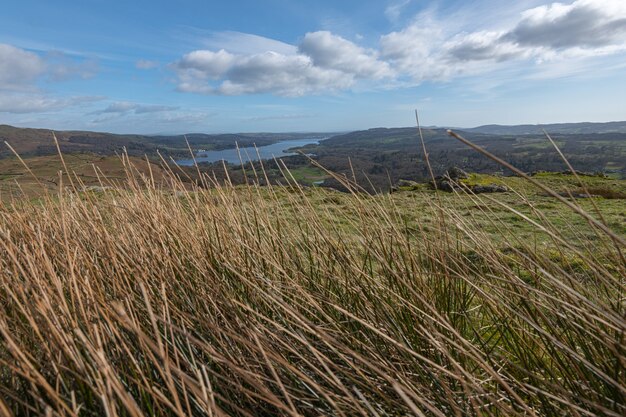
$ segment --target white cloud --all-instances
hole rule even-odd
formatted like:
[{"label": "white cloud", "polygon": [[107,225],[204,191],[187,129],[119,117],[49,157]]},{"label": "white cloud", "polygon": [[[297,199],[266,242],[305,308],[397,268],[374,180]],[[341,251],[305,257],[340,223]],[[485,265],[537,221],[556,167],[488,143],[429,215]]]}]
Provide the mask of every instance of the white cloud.
[{"label": "white cloud", "polygon": [[98,69],[96,61],[92,60],[86,60],[74,58],[60,51],[51,51],[45,54],[44,58],[46,65],[46,76],[49,81],[62,81],[79,78],[84,79],[92,78],[96,73]]},{"label": "white cloud", "polygon": [[402,30],[392,32],[380,38],[380,57],[385,60],[400,74],[400,78],[408,78],[417,83],[427,80],[445,80],[457,71],[457,65],[450,65],[446,60],[444,46],[450,35],[444,31],[444,25],[429,13],[424,13],[417,16],[411,24]]},{"label": "white cloud", "polygon": [[151,126],[152,129],[157,125],[169,125],[178,123],[195,124],[200,123],[209,118],[213,114],[202,112],[190,112],[180,111],[180,107],[163,105],[147,104],[143,104],[125,101],[111,102],[106,108],[86,114],[96,117],[89,121],[90,125],[96,126],[111,123],[118,123]]},{"label": "white cloud", "polygon": [[574,47],[591,48],[606,46],[626,41],[626,3],[622,0],[579,0],[569,4],[555,3],[538,7],[525,11],[516,27],[505,36],[520,45],[544,47],[557,49]]},{"label": "white cloud", "polygon": [[268,93],[284,96],[298,96],[325,91],[342,90],[350,87],[354,83],[353,76],[336,70],[317,67],[309,57],[301,54],[287,55],[269,51],[261,54],[245,55],[234,55],[222,50],[217,52],[199,50],[186,55],[174,65],[179,78],[179,91],[206,94],[233,95]]},{"label": "white cloud", "polygon": [[299,52],[311,58],[314,64],[321,68],[332,69],[340,71],[344,73],[351,74],[358,78],[362,78],[379,79],[390,76],[393,74],[388,63],[378,59],[377,52],[371,50],[367,50],[341,37],[333,34],[327,31],[319,31],[306,34],[299,47]]},{"label": "white cloud", "polygon": [[214,51],[206,50],[196,50],[185,55],[173,65],[178,77],[178,87],[179,91],[206,94],[233,95],[270,93],[282,96],[298,96],[344,90],[353,86],[357,79],[380,79],[394,75],[389,64],[378,59],[375,51],[367,50],[345,39],[327,32],[307,33],[298,49],[283,48],[291,53],[281,53],[272,51],[250,54],[235,54],[225,50]]},{"label": "white cloud", "polygon": [[[479,26],[468,30],[469,24],[451,24],[431,9],[417,15],[405,28],[382,35],[376,49],[367,48],[328,31],[306,33],[298,47],[253,35],[227,32],[209,42],[223,48],[191,51],[171,66],[177,73],[179,90],[192,93],[234,95],[269,93],[284,96],[298,96],[351,89],[361,83],[389,88],[405,85],[415,85],[425,81],[443,81],[458,77],[514,70],[559,75],[557,68],[565,68],[565,62],[573,68],[590,66],[582,61],[626,53],[626,0],[577,0],[570,3],[556,3],[530,8],[515,16],[495,22],[500,27],[488,27],[482,19]],[[388,17],[394,20],[409,2],[399,0],[390,3],[386,10]],[[545,67],[553,64],[556,70],[547,72]],[[577,73],[569,69],[568,74]]]},{"label": "white cloud", "polygon": [[183,75],[187,75],[191,79],[197,78],[204,79],[217,79],[221,77],[235,64],[236,56],[222,49],[222,50],[215,52],[207,50],[199,50],[188,53],[177,63],[177,68],[183,71]]},{"label": "white cloud", "polygon": [[179,109],[179,107],[172,106],[139,104],[137,103],[123,101],[121,102],[114,102],[110,104],[105,108],[101,110],[90,113],[99,115],[106,114],[112,114],[123,115],[131,113],[138,114],[154,113],[171,111]]},{"label": "white cloud", "polygon": [[204,122],[215,115],[213,113],[193,112],[173,112],[171,113],[166,113],[158,118],[156,121],[163,124],[177,124],[181,123],[190,124],[195,124]]},{"label": "white cloud", "polygon": [[4,94],[0,95],[0,113],[11,113],[15,114],[34,113],[57,112],[67,108],[86,104],[101,100],[101,97],[84,96],[65,98],[56,98],[47,96],[40,94],[28,94],[21,93],[17,94]]},{"label": "white cloud", "polygon": [[90,114],[99,116],[89,121],[90,125],[95,126],[113,123],[121,123],[121,126],[127,126],[131,119],[133,124],[141,126],[144,125],[154,127],[160,125],[167,125],[183,123],[186,124],[197,124],[205,121],[214,115],[213,113],[197,112],[187,112],[177,111],[178,107],[139,105],[129,105],[133,103],[119,102],[121,103],[114,103],[102,111],[90,113]]},{"label": "white cloud", "polygon": [[128,102],[116,102],[111,104],[107,107],[101,111],[95,112],[95,114],[114,113],[126,113],[136,108],[137,104],[132,103]]},{"label": "white cloud", "polygon": [[577,0],[570,4],[556,3],[532,8],[522,12],[520,19],[508,30],[498,32],[480,31],[458,36],[457,42],[450,42],[445,46],[451,58],[455,58],[465,61],[476,61],[489,60],[500,61],[521,60],[531,58],[540,61],[563,58],[572,59],[608,55],[618,53],[626,49],[626,2],[619,0]]},{"label": "white cloud", "polygon": [[479,61],[490,60],[501,62],[516,59],[529,58],[529,51],[510,41],[503,40],[502,32],[482,31],[468,34],[464,34],[456,37],[444,44],[444,48],[451,64],[455,62]]},{"label": "white cloud", "polygon": [[225,31],[221,32],[212,32],[202,40],[203,47],[209,50],[226,50],[235,54],[246,55],[250,55],[262,53],[270,51],[285,55],[291,55],[297,53],[297,48],[293,45],[276,40],[252,34],[244,33],[233,31]]},{"label": "white cloud", "polygon": [[[486,73],[522,62],[530,72],[538,65],[554,62],[568,61],[571,66],[584,65],[580,60],[626,52],[626,2],[619,0],[577,0],[570,4],[555,3],[526,10],[511,25],[510,29],[496,30],[480,30],[456,33],[450,31],[450,25],[428,13],[421,14],[405,29],[381,37],[381,57],[391,62],[393,67],[416,81],[449,79],[454,76]],[[558,77],[559,71],[550,71],[554,76]]]},{"label": "white cloud", "polygon": [[279,115],[258,116],[245,119],[250,122],[257,121],[262,121],[285,120],[292,120],[305,119],[315,117],[313,114],[283,114]]},{"label": "white cloud", "polygon": [[349,88],[354,82],[352,76],[332,69],[326,69],[315,66],[309,57],[302,55],[284,55],[272,52],[238,58],[237,64],[228,71],[228,79],[221,84],[216,91],[221,94],[228,95],[235,95],[259,93],[272,93],[284,96],[300,96],[313,93],[333,91]]},{"label": "white cloud", "polygon": [[137,61],[136,60],[135,66],[137,69],[148,70],[152,69],[157,68],[159,67],[159,63],[155,61],[141,59]]},{"label": "white cloud", "polygon": [[390,22],[395,22],[399,19],[401,14],[406,6],[412,1],[410,0],[395,0],[390,3],[385,10],[385,15]]},{"label": "white cloud", "polygon": [[11,90],[18,90],[27,88],[41,76],[46,71],[46,64],[38,55],[6,44],[0,44],[0,89]]},{"label": "white cloud", "polygon": [[72,57],[60,51],[50,51],[41,55],[7,44],[0,44],[0,90],[11,91],[33,92],[38,90],[38,83],[42,81],[55,82],[76,78],[90,78],[97,72],[97,65],[95,61],[81,59]]}]

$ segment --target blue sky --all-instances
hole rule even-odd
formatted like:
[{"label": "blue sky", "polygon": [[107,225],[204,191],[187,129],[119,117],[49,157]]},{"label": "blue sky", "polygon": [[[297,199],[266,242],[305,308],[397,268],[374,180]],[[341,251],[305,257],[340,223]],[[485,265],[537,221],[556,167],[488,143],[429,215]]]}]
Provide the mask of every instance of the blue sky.
[{"label": "blue sky", "polygon": [[127,133],[149,133],[287,131],[342,131],[384,126],[408,126],[414,124],[412,109],[418,109],[425,125],[470,127],[490,123],[506,124],[626,120],[626,0],[579,0],[556,3],[534,0],[503,1],[345,0],[341,1],[317,0],[143,1],[84,0],[70,1],[22,0],[3,4],[0,16],[0,124],[59,129],[81,129]]}]

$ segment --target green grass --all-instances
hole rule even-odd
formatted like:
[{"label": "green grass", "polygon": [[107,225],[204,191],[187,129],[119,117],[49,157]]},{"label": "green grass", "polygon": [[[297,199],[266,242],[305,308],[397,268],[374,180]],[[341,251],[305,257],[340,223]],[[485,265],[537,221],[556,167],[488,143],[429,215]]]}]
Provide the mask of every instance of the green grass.
[{"label": "green grass", "polygon": [[290,170],[290,173],[296,181],[298,181],[308,185],[312,185],[313,183],[327,179],[329,175],[325,173],[322,169],[314,167],[309,167],[305,166]]}]

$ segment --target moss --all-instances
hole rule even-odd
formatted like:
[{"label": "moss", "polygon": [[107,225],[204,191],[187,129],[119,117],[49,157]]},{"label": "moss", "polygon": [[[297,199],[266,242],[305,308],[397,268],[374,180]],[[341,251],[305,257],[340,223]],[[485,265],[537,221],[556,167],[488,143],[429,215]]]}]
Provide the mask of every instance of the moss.
[{"label": "moss", "polygon": [[470,178],[462,179],[458,182],[470,188],[478,186],[507,185],[507,181],[503,177],[491,175],[483,174],[479,174],[473,173],[468,176]]}]

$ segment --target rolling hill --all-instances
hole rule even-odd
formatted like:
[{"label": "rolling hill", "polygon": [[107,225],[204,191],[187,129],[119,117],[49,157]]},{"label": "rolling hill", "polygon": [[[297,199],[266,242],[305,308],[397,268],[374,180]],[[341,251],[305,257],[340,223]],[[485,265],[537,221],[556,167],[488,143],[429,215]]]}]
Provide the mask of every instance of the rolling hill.
[{"label": "rolling hill", "polygon": [[492,124],[480,126],[473,128],[467,128],[461,130],[472,132],[499,135],[530,135],[543,134],[544,130],[550,134],[585,134],[608,133],[626,133],[626,121],[614,121],[616,122],[596,123],[587,122],[579,123],[536,124],[512,125],[512,126]]}]

